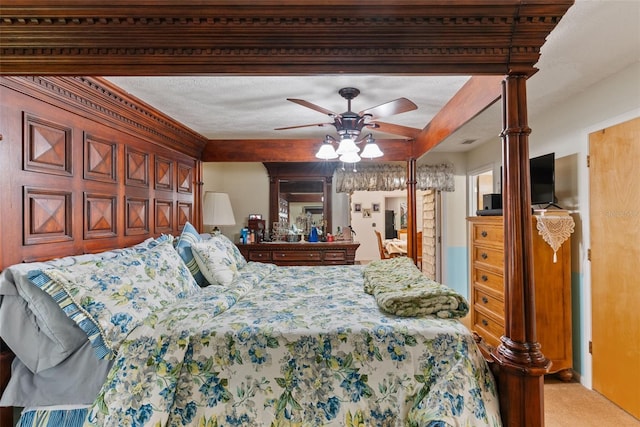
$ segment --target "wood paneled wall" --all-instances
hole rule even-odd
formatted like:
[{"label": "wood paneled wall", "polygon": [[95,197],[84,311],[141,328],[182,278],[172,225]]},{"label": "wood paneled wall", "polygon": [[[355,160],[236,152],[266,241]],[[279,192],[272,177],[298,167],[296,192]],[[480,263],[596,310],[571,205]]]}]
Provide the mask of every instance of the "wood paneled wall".
[{"label": "wood paneled wall", "polygon": [[148,237],[163,234],[178,235],[187,221],[200,225],[200,207],[201,167],[198,154],[207,141],[180,125],[127,98],[99,80],[79,78],[1,78],[0,83],[2,105],[0,113],[0,190],[1,194],[0,225],[0,269],[16,263],[98,251],[135,244]]}]

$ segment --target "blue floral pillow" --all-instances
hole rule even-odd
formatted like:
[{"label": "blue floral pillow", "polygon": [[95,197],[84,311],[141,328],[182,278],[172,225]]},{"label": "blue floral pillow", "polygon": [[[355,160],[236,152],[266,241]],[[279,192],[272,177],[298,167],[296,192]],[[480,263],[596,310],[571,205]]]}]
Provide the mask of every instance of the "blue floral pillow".
[{"label": "blue floral pillow", "polygon": [[122,342],[135,327],[146,322],[151,323],[155,321],[154,311],[200,290],[188,269],[173,247],[170,239],[166,239],[145,250],[127,251],[114,258],[82,262],[67,266],[60,266],[33,271],[29,275],[30,280],[53,298],[67,315],[87,334],[99,358],[110,358],[114,356]]},{"label": "blue floral pillow", "polygon": [[221,246],[225,248],[229,255],[233,258],[238,269],[244,268],[247,264],[246,260],[238,248],[230,239],[225,236],[221,234],[212,235],[212,237],[207,242],[212,243],[220,247]]},{"label": "blue floral pillow", "polygon": [[192,248],[193,244],[204,241],[203,239],[194,227],[188,222],[187,222],[184,227],[175,247],[176,250],[184,262],[199,286],[204,287],[210,285],[202,273],[193,255]]},{"label": "blue floral pillow", "polygon": [[197,243],[192,246],[194,256],[201,270],[210,284],[228,285],[231,284],[238,274],[238,268],[236,261],[231,252],[227,247],[215,239],[211,239],[204,242]]}]

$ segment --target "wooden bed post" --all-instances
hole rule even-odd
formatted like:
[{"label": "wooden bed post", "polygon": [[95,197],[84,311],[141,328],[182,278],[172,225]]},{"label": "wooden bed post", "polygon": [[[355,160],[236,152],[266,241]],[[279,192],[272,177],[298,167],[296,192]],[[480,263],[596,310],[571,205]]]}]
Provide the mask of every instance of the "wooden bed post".
[{"label": "wooden bed post", "polygon": [[505,258],[504,262],[505,304],[505,335],[501,337],[501,343],[491,354],[498,364],[500,373],[498,383],[503,424],[507,426],[544,426],[543,399],[544,376],[551,364],[542,354],[536,335],[532,236],[531,231],[532,223],[529,174],[528,136],[531,131],[527,122],[526,93],[526,74],[509,74],[503,82],[503,129],[502,134],[503,180],[503,209]]},{"label": "wooden bed post", "polygon": [[407,256],[412,258],[417,265],[417,243],[416,239],[417,231],[417,215],[416,186],[417,182],[416,173],[416,159],[413,157],[407,161]]}]

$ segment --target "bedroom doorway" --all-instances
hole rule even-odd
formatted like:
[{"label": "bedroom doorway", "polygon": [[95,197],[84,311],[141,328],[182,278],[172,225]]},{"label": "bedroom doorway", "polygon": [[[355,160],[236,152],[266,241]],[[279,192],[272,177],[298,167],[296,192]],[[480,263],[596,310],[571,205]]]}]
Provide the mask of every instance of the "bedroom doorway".
[{"label": "bedroom doorway", "polygon": [[591,275],[593,388],[635,417],[640,419],[640,309],[640,287],[637,274],[637,261],[640,257],[640,180],[637,168],[640,157],[640,117],[632,120],[589,134],[589,154]]}]

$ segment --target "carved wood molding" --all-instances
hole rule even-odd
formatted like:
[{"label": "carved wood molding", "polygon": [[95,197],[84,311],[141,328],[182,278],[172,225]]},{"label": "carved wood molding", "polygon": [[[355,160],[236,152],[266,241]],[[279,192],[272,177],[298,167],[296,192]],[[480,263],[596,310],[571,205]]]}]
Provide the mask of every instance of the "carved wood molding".
[{"label": "carved wood molding", "polygon": [[502,1],[491,0],[463,1],[370,1],[365,8],[357,1],[326,1],[321,4],[286,0],[278,2],[214,1],[193,3],[172,1],[154,2],[120,2],[107,6],[91,1],[72,6],[41,1],[31,2],[20,0],[2,8],[0,24],[4,36],[0,52],[3,74],[78,74],[93,75],[191,73],[214,73],[291,74],[303,72],[436,73],[482,73],[505,74],[513,70],[532,71],[546,36],[557,24],[571,4],[572,0]]},{"label": "carved wood molding", "polygon": [[21,92],[34,95],[39,98],[46,95],[64,103],[67,108],[72,108],[78,113],[94,120],[99,117],[120,129],[126,129],[138,137],[144,136],[152,144],[171,148],[194,158],[199,158],[207,139],[151,107],[132,98],[116,86],[101,78],[93,77],[80,77],[6,76],[0,78],[0,84]]}]

